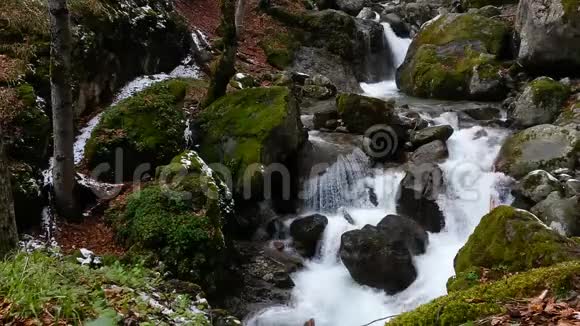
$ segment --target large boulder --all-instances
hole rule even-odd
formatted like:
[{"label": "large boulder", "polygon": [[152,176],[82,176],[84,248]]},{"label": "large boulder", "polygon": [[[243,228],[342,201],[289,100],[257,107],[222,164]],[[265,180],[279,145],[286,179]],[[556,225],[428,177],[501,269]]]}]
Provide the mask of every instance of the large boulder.
[{"label": "large boulder", "polygon": [[424,254],[428,239],[427,233],[414,221],[402,216],[388,215],[375,227],[367,225],[360,230],[355,230],[344,233],[341,238],[340,256],[353,279],[358,283],[381,289],[389,294],[393,294],[401,291],[408,287],[416,278],[417,272],[413,264],[413,255]]},{"label": "large boulder", "polygon": [[548,77],[541,77],[530,82],[516,100],[514,108],[508,116],[513,120],[514,127],[525,128],[540,124],[552,123],[563,108],[564,104],[568,98],[570,89],[566,86]]},{"label": "large boulder", "polygon": [[568,237],[580,236],[580,197],[576,196],[569,198],[565,198],[558,192],[553,192],[544,200],[531,208],[531,212],[543,221],[547,225],[561,234]]},{"label": "large boulder", "polygon": [[556,0],[548,2],[537,0],[521,0],[519,4],[516,21],[516,29],[519,33],[520,43],[518,58],[528,70],[534,70],[548,75],[569,74],[578,74],[580,66],[580,12],[578,8],[580,4],[579,0]]},{"label": "large boulder", "polygon": [[[293,172],[293,166],[289,164],[308,137],[301,124],[298,104],[294,94],[286,87],[244,89],[225,96],[219,99],[203,111],[199,117],[199,122],[204,133],[200,146],[200,154],[208,163],[219,163],[224,165],[229,169],[233,183],[233,190],[236,195],[249,199],[265,195],[262,191],[268,175],[274,173],[270,170],[285,167],[287,172]],[[286,189],[290,184],[270,185],[273,192],[280,188]],[[283,179],[282,183],[291,181]]]},{"label": "large boulder", "polygon": [[576,165],[578,146],[580,146],[580,141],[577,131],[567,128],[550,125],[539,125],[519,132],[509,137],[502,147],[495,164],[496,170],[507,174],[515,178],[520,178],[533,171],[540,169],[550,171],[560,168],[568,168],[573,169]]},{"label": "large boulder", "polygon": [[344,93],[337,96],[337,102],[338,112],[344,123],[350,132],[363,134],[371,127],[375,125],[384,124],[388,125],[394,120],[394,101],[386,101],[379,99],[356,94]]},{"label": "large boulder", "polygon": [[575,98],[573,98],[571,102],[562,112],[558,117],[554,123],[556,125],[565,127],[567,126],[575,129],[579,129],[578,127],[580,124],[580,94],[576,94]]},{"label": "large boulder", "polygon": [[509,38],[509,29],[506,24],[500,21],[474,14],[445,14],[423,26],[421,30],[409,48],[405,61],[399,68],[397,72],[397,84],[401,90],[408,94],[421,97],[448,99],[474,99],[497,100],[503,98],[506,93],[500,73],[500,65],[497,59],[503,56],[507,46],[506,42]]},{"label": "large boulder", "polygon": [[501,206],[484,216],[479,224],[463,248],[458,252],[454,262],[455,271],[459,273],[467,270],[472,267],[496,268],[500,267],[509,272],[523,271],[542,266],[548,266],[569,260],[578,259],[580,255],[580,247],[576,242],[561,235],[547,227],[531,213],[507,206]]},{"label": "large boulder", "polygon": [[214,174],[204,161],[194,151],[186,151],[173,159],[171,164],[158,168],[155,182],[126,196],[122,196],[112,203],[105,215],[116,233],[117,239],[134,253],[151,255],[164,263],[176,276],[194,280],[206,286],[211,290],[223,270],[225,253],[225,242],[222,230],[228,217],[232,213],[233,201],[226,186]]},{"label": "large boulder", "polygon": [[[184,109],[184,101],[189,88],[202,86],[204,82],[176,79],[158,83],[106,110],[93,132],[85,147],[85,161],[88,168],[93,170],[106,164],[108,169],[98,177],[103,180],[120,182],[125,181],[133,181],[138,167],[143,164],[149,164],[149,169],[154,169],[158,166],[166,163],[183,149],[186,143],[184,136],[186,115]],[[122,169],[117,170],[117,161],[122,162]]]},{"label": "large boulder", "polygon": [[316,253],[318,243],[321,239],[328,222],[327,217],[319,214],[316,214],[304,217],[293,221],[290,227],[290,233],[299,252],[306,257],[313,257]]},{"label": "large boulder", "polygon": [[355,16],[357,16],[359,13],[369,2],[368,0],[335,0],[336,6],[341,10],[348,13],[349,14]]},{"label": "large boulder", "polygon": [[397,213],[407,216],[418,222],[424,229],[430,232],[440,232],[445,224],[445,218],[437,203],[438,196],[444,192],[444,182],[442,170],[436,165],[432,163],[426,163],[422,164],[412,164],[407,167],[405,176],[401,183],[397,198]]}]

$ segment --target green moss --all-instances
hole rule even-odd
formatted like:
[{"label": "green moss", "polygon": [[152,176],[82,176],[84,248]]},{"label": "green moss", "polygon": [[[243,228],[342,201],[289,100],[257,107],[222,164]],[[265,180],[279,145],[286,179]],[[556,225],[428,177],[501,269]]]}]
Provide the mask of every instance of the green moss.
[{"label": "green moss", "polygon": [[453,42],[467,41],[472,42],[478,42],[483,45],[488,53],[495,55],[499,55],[505,50],[506,44],[510,31],[507,25],[501,21],[473,14],[447,14],[442,16],[420,31],[417,37],[413,42],[411,49],[419,47],[426,44],[439,45],[444,45]]},{"label": "green moss", "polygon": [[576,26],[579,24],[578,19],[580,19],[580,1],[578,0],[561,0],[562,5],[564,9],[564,18],[567,20],[576,24]]},{"label": "green moss", "polygon": [[485,317],[501,313],[505,311],[503,304],[518,298],[523,299],[539,295],[544,289],[549,289],[553,292],[561,292],[571,288],[574,276],[580,274],[580,261],[572,261],[550,267],[534,269],[511,277],[488,284],[479,285],[463,291],[454,292],[425,304],[410,312],[405,313],[388,322],[387,326],[436,325],[447,325],[451,326],[458,325]]},{"label": "green moss", "polygon": [[356,133],[365,133],[371,126],[383,123],[386,124],[390,123],[392,119],[394,107],[394,101],[387,101],[355,94],[348,93],[338,94],[336,101],[339,114],[349,131]]},{"label": "green moss", "polygon": [[199,187],[192,193],[183,192],[184,188],[179,188],[168,185],[152,185],[130,195],[125,203],[117,203],[107,213],[108,218],[115,230],[119,240],[129,247],[133,247],[133,251],[144,251],[152,254],[167,265],[169,269],[179,276],[196,281],[208,286],[212,285],[221,263],[224,241],[221,226],[222,221],[220,216],[208,217],[213,212],[207,211],[209,199],[203,197],[203,193],[200,194],[200,184],[199,175],[187,176],[180,184],[190,187]]},{"label": "green moss", "polygon": [[259,42],[260,47],[263,49],[267,57],[268,63],[279,69],[283,69],[292,64],[294,57],[294,53],[298,47],[300,45],[291,33],[277,33],[271,30],[271,33],[266,33],[266,37]]},{"label": "green moss", "polygon": [[530,82],[529,86],[532,90],[534,103],[538,105],[539,107],[550,106],[562,107],[564,103],[567,99],[570,93],[570,89],[566,86],[559,82],[547,77],[541,77],[543,78],[538,78]]},{"label": "green moss", "polygon": [[[185,127],[185,113],[183,105],[188,88],[199,86],[199,81],[176,79],[158,83],[110,108],[105,112],[86,145],[85,158],[89,168],[94,168],[103,162],[114,166],[116,152],[119,148],[123,150],[123,179],[131,179],[136,168],[139,164],[148,163],[155,167],[167,162],[184,148],[185,142],[183,135]],[[115,173],[107,174],[106,179],[112,179]]]},{"label": "green moss", "polygon": [[480,223],[465,245],[458,253],[454,263],[456,272],[461,273],[473,267],[495,268],[500,267],[510,272],[521,271],[542,266],[548,266],[565,261],[579,258],[580,248],[572,241],[551,230],[530,213],[507,206],[500,206],[482,218]]},{"label": "green moss", "polygon": [[499,80],[498,73],[500,66],[491,56],[472,50],[469,46],[461,49],[457,49],[453,52],[445,51],[441,48],[434,45],[424,45],[419,48],[409,63],[402,67],[398,78],[398,82],[402,90],[411,95],[430,98],[453,99],[461,99],[470,98],[469,87],[474,67],[478,68],[479,77],[483,80]]},{"label": "green moss", "polygon": [[[183,318],[191,325],[210,325],[203,314],[191,312],[188,307],[194,303],[194,298],[170,291],[170,286],[160,278],[159,274],[140,265],[128,266],[116,262],[98,269],[93,269],[80,265],[69,257],[55,257],[39,252],[29,254],[21,253],[0,262],[0,296],[7,305],[3,311],[2,322],[19,324],[25,320],[34,324],[100,325],[115,325],[123,322],[123,318],[116,311],[130,312],[132,321],[142,324],[169,325],[168,319]],[[161,308],[153,306],[144,295],[151,296],[152,291],[157,292],[161,300],[173,309],[173,313],[162,316]],[[99,321],[92,324],[91,320]]]},{"label": "green moss", "polygon": [[465,290],[472,287],[480,284],[479,280],[481,276],[481,268],[477,267],[472,267],[457,274],[449,279],[446,285],[447,291],[451,293],[452,292]]},{"label": "green moss", "polygon": [[200,153],[206,162],[213,163],[221,162],[231,168],[235,179],[241,178],[247,167],[254,163],[262,163],[267,164],[272,163],[272,157],[267,157],[268,153],[264,148],[267,144],[269,138],[280,125],[284,122],[288,115],[292,100],[289,89],[284,87],[271,87],[269,88],[254,88],[241,90],[223,97],[215,102],[202,113],[200,117],[206,133],[201,145]]}]

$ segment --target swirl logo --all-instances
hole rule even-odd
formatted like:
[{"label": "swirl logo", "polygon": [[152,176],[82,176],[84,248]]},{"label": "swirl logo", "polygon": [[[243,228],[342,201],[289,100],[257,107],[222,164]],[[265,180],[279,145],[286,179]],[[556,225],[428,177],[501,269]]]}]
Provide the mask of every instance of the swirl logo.
[{"label": "swirl logo", "polygon": [[398,146],[398,137],[396,132],[389,125],[374,125],[365,132],[363,144],[365,152],[370,156],[374,158],[386,158],[396,153]]}]

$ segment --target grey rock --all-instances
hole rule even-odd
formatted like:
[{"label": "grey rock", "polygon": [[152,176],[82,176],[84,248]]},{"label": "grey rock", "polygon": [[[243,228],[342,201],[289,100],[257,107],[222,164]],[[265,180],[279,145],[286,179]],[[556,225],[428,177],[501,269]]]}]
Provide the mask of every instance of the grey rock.
[{"label": "grey rock", "polygon": [[445,143],[439,140],[435,140],[435,141],[421,146],[410,156],[410,161],[417,164],[428,163],[435,163],[440,162],[448,158],[449,154],[447,147]]},{"label": "grey rock", "polygon": [[442,125],[440,126],[435,126],[426,128],[416,132],[412,133],[411,137],[411,141],[414,146],[420,146],[431,142],[437,140],[443,141],[444,142],[451,137],[454,131],[452,127],[448,125]]},{"label": "grey rock", "polygon": [[517,183],[516,187],[522,195],[536,203],[544,200],[547,196],[555,191],[562,192],[563,190],[562,186],[559,181],[554,176],[543,170],[537,170],[529,173]]},{"label": "grey rock", "polygon": [[516,18],[516,29],[521,40],[519,49],[518,58],[527,69],[550,74],[566,73],[580,69],[580,16],[577,10],[578,2],[567,2],[560,0],[546,1],[540,0],[520,0]]},{"label": "grey rock", "polygon": [[[513,110],[509,112],[509,116],[513,121],[514,126],[521,128],[525,128],[540,124],[551,123],[553,122],[562,109],[564,104],[568,97],[567,87],[552,79],[547,77],[540,77],[527,85],[522,93],[517,97]],[[549,88],[541,85],[550,85]]]},{"label": "grey rock", "polygon": [[568,237],[580,236],[580,197],[576,196],[569,198],[563,198],[559,192],[553,192],[543,201],[532,207],[531,212],[543,221],[547,225],[561,234]]}]

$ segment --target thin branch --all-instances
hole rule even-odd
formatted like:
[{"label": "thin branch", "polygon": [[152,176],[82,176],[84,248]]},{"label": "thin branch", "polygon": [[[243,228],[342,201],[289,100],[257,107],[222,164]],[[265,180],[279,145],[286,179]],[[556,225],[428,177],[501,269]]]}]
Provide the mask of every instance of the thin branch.
[{"label": "thin branch", "polygon": [[369,326],[377,322],[392,318],[398,316],[398,314],[393,315],[389,316],[374,320],[366,324],[360,326]]}]

